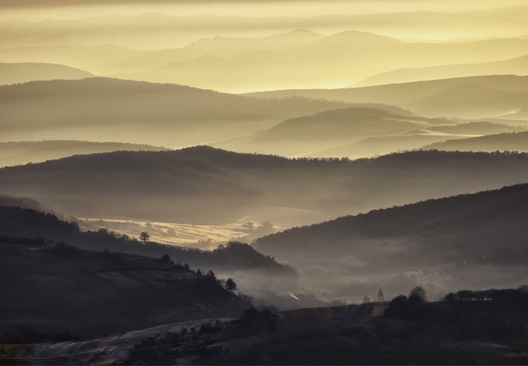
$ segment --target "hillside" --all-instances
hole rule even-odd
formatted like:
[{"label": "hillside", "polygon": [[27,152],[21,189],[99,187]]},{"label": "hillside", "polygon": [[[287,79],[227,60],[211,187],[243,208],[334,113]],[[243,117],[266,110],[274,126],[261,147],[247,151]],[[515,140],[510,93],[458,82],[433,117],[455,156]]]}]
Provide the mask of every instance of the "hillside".
[{"label": "hillside", "polygon": [[456,78],[395,84],[341,89],[285,90],[246,94],[251,96],[265,98],[282,98],[296,96],[359,103],[373,103],[394,104],[428,117],[438,117],[442,116],[472,118],[479,119],[499,115],[503,118],[515,119],[515,115],[509,115],[513,110],[526,108],[528,88],[528,76],[500,75]]},{"label": "hillside", "polygon": [[414,130],[425,128],[439,121],[429,120],[416,116],[407,116],[380,109],[364,107],[350,108],[323,112],[310,116],[300,117],[287,120],[269,129],[243,137],[217,143],[213,146],[241,152],[278,154],[288,156],[300,155],[349,143],[358,141],[366,138],[388,136],[407,133]]},{"label": "hillside", "polygon": [[519,57],[493,62],[462,64],[434,66],[423,68],[408,68],[395,70],[380,74],[368,77],[354,84],[354,86],[368,86],[377,85],[441,79],[485,75],[504,75],[508,74],[521,75],[528,75],[528,55]]},{"label": "hillside", "polygon": [[278,263],[271,258],[262,255],[254,250],[247,244],[233,242],[211,251],[194,250],[150,242],[141,243],[136,239],[123,235],[115,234],[104,229],[97,231],[80,231],[77,223],[60,220],[53,214],[47,214],[31,209],[2,205],[0,209],[0,236],[10,238],[42,238],[53,241],[65,241],[82,249],[100,251],[108,250],[115,252],[158,258],[166,254],[170,255],[176,262],[189,264],[193,268],[200,268],[204,270],[212,269],[224,272],[242,270],[253,270],[272,273],[274,272],[293,275],[295,270]]},{"label": "hillside", "polygon": [[99,141],[102,136],[109,141],[172,147],[179,147],[237,136],[268,127],[284,119],[344,107],[344,103],[293,98],[281,101],[270,101],[220,93],[178,85],[150,83],[103,78],[89,78],[76,81],[44,81],[27,83],[19,85],[0,86],[0,107],[3,116],[0,126],[3,141],[40,140],[75,140],[82,136],[84,140]]},{"label": "hillside", "polygon": [[444,141],[451,139],[456,139],[458,135],[438,134],[416,131],[410,133],[398,136],[371,137],[363,139],[353,143],[316,151],[306,155],[308,157],[336,157],[334,158],[346,157],[351,159],[368,158],[374,157],[385,154],[411,150],[421,147],[425,143]]},{"label": "hillside", "polygon": [[39,80],[54,80],[58,79],[69,80],[77,80],[95,76],[89,72],[59,64],[35,63],[0,63],[0,85],[6,85]]},{"label": "hillside", "polygon": [[487,152],[500,151],[511,151],[528,152],[528,132],[519,132],[517,133],[506,133],[462,139],[451,140],[449,141],[430,144],[422,147],[423,150],[431,149],[449,151],[483,151]]},{"label": "hillside", "polygon": [[254,152],[279,154],[285,156],[332,157],[365,158],[419,148],[425,144],[472,136],[495,134],[510,132],[526,131],[526,127],[494,123],[484,121],[464,123],[443,119],[429,119],[413,115],[401,115],[402,111],[386,109],[363,107],[359,107],[323,112],[312,116],[300,117],[285,121],[269,129],[242,137],[215,143],[214,146],[240,152]]},{"label": "hillside", "polygon": [[335,217],[432,198],[496,188],[528,181],[528,157],[523,154],[496,154],[428,151],[389,155],[378,158],[353,161],[345,160],[288,159],[275,156],[242,154],[202,146],[174,151],[144,152],[122,151],[102,154],[82,155],[35,164],[0,169],[0,185],[4,194],[31,197],[37,200],[45,207],[67,215],[88,218],[136,219],[166,222],[199,224],[232,223],[242,218],[259,222],[269,221],[281,228],[323,221]]},{"label": "hillside", "polygon": [[0,167],[42,162],[48,160],[56,159],[79,154],[89,154],[124,150],[139,151],[157,151],[168,150],[167,148],[138,144],[107,142],[95,142],[67,140],[55,140],[53,141],[33,141],[11,142],[0,142]]},{"label": "hillside", "polygon": [[[490,287],[518,286],[524,282],[527,274],[528,248],[525,240],[528,230],[523,223],[528,219],[528,185],[524,184],[496,190],[427,201],[351,216],[347,216],[312,226],[298,227],[258,239],[254,244],[257,249],[295,266],[305,277],[307,282],[324,288],[323,284],[333,282],[326,291],[343,292],[347,290],[356,292],[367,291],[380,286],[387,291],[401,291],[402,287],[421,284],[434,291],[435,296],[454,289]],[[316,272],[308,271],[315,266],[320,269]],[[365,281],[363,276],[369,275],[369,280]]]},{"label": "hillside", "polygon": [[65,340],[98,336],[178,321],[211,317],[237,316],[249,305],[209,277],[199,275],[180,265],[174,265],[170,260],[158,259],[112,252],[100,252],[80,250],[62,243],[51,245],[41,240],[23,239],[0,237],[1,252],[0,265],[3,280],[0,286],[1,297],[10,299],[0,303],[0,334],[15,334],[26,343],[57,341],[60,337]]},{"label": "hillside", "polygon": [[0,206],[6,206],[24,208],[36,210],[40,211],[42,210],[39,202],[33,199],[26,197],[16,197],[0,194]]}]

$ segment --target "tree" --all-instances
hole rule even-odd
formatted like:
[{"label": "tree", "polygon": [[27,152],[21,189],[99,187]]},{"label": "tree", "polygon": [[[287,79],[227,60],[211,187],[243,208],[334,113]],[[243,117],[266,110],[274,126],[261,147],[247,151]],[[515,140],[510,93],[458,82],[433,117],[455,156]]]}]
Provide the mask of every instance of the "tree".
[{"label": "tree", "polygon": [[215,273],[211,270],[209,270],[206,275],[207,278],[211,279],[216,281],[216,277]]},{"label": "tree", "polygon": [[174,265],[174,263],[168,254],[164,254],[160,259],[161,262],[166,263],[173,265]]},{"label": "tree", "polygon": [[237,285],[236,284],[232,278],[228,278],[225,283],[225,287],[228,291],[233,292],[237,289]]},{"label": "tree", "polygon": [[139,235],[140,240],[144,242],[145,243],[148,239],[149,241],[150,235],[147,233],[149,232],[143,231],[145,232],[141,232],[140,237]]},{"label": "tree", "polygon": [[426,292],[424,288],[420,286],[415,286],[411,291],[409,295],[409,301],[411,302],[415,302],[422,303],[427,301],[427,297]]}]

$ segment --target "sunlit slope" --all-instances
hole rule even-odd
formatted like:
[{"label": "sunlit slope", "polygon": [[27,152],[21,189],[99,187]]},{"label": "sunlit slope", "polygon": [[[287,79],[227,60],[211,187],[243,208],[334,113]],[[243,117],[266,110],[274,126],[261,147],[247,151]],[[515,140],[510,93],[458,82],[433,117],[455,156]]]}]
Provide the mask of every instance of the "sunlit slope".
[{"label": "sunlit slope", "polygon": [[528,75],[528,55],[495,62],[445,65],[422,68],[409,68],[396,70],[372,76],[358,82],[353,86],[367,86],[430,80],[485,75],[505,75],[509,74],[520,75]]},{"label": "sunlit slope", "polygon": [[100,78],[90,78],[77,81],[57,81],[35,82],[0,87],[0,108],[3,114],[0,123],[2,141],[57,139],[69,140],[82,138],[93,141],[110,141],[158,145],[170,147],[180,147],[243,135],[272,125],[288,118],[331,109],[342,108],[347,105],[339,102],[309,100],[296,98],[280,101],[270,101],[220,93],[172,84],[160,84]]},{"label": "sunlit slope", "polygon": [[42,80],[69,79],[76,80],[94,76],[92,74],[85,71],[58,64],[28,63],[0,63],[0,85],[5,85],[19,83],[24,83],[29,81]]},{"label": "sunlit slope", "polygon": [[280,227],[284,227],[326,220],[336,216],[361,212],[431,198],[495,188],[528,180],[528,158],[524,155],[442,152],[434,151],[414,152],[384,156],[377,159],[352,161],[340,160],[297,160],[265,155],[240,154],[207,147],[197,147],[174,151],[148,152],[118,152],[78,156],[31,165],[0,169],[0,185],[4,194],[36,198],[45,207],[80,217],[127,218],[156,221],[200,224],[231,223],[242,218],[259,222],[269,221]]},{"label": "sunlit slope", "polygon": [[42,162],[48,160],[56,159],[78,154],[90,154],[123,150],[148,151],[154,151],[169,150],[166,148],[140,144],[134,144],[107,142],[96,142],[68,140],[53,140],[51,141],[34,141],[12,142],[0,142],[0,166],[8,166]]},{"label": "sunlit slope", "polygon": [[434,117],[445,116],[449,117],[482,118],[496,116],[506,119],[517,119],[516,111],[528,108],[528,77],[524,76],[504,75],[506,76],[481,76],[438,80],[376,86],[340,89],[289,90],[254,93],[247,95],[266,98],[280,98],[296,96],[362,103],[377,103],[394,104],[425,116]]}]

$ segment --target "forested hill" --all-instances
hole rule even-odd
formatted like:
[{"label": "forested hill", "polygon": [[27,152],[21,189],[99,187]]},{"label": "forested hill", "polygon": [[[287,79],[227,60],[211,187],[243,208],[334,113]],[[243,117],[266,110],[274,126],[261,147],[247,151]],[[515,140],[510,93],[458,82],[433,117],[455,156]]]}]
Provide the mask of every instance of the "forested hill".
[{"label": "forested hill", "polygon": [[108,153],[77,156],[41,163],[0,169],[0,185],[4,194],[31,197],[39,201],[45,207],[64,214],[79,217],[125,218],[184,223],[232,222],[247,216],[261,222],[270,221],[283,227],[318,222],[345,215],[451,195],[499,188],[506,185],[528,182],[528,155],[508,153],[501,154],[458,152],[418,151],[383,156],[378,158],[352,161],[345,159],[288,159],[275,156],[235,153],[203,146],[174,151],[144,152],[123,151]]},{"label": "forested hill", "polygon": [[264,252],[272,254],[283,260],[292,260],[297,256],[306,257],[331,258],[351,256],[375,266],[385,265],[397,266],[400,262],[415,268],[425,264],[443,264],[461,261],[492,259],[503,251],[509,256],[504,262],[525,263],[528,259],[528,246],[525,239],[528,234],[528,226],[524,224],[528,219],[528,184],[521,184],[496,190],[427,201],[381,210],[375,210],[365,214],[343,217],[316,225],[295,228],[261,238],[256,241],[255,247]]},{"label": "forested hill", "polygon": [[88,250],[119,252],[158,258],[167,254],[176,262],[189,264],[194,269],[200,268],[205,271],[210,269],[230,271],[245,269],[258,270],[269,273],[281,273],[285,275],[295,275],[295,271],[290,267],[278,263],[272,258],[262,255],[247,244],[234,242],[210,252],[205,251],[193,250],[150,242],[143,243],[130,237],[110,233],[104,229],[97,232],[81,232],[76,222],[68,222],[58,219],[55,215],[24,208],[3,206],[0,205],[0,237],[8,238],[31,239],[40,238],[44,241],[63,242]]}]

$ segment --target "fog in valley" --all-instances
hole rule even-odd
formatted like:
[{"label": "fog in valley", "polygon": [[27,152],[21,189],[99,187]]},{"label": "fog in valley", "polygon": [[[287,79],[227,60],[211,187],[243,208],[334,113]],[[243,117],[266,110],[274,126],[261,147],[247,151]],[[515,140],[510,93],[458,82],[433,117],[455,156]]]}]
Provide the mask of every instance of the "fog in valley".
[{"label": "fog in valley", "polygon": [[[0,317],[0,364],[426,364],[524,364],[528,362],[527,265],[528,139],[528,6],[521,0],[420,1],[404,0],[168,1],[0,0]],[[272,331],[284,342],[273,342]]]}]

